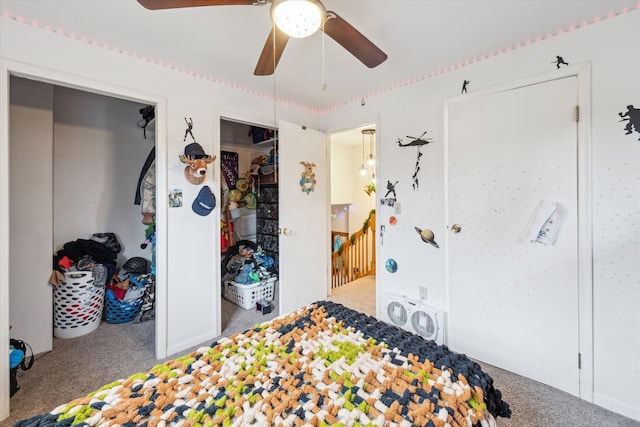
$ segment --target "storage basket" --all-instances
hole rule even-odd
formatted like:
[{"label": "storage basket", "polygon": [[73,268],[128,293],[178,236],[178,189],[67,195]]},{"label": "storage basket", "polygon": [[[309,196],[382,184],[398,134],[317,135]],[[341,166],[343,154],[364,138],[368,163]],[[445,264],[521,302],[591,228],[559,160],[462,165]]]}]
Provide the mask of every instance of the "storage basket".
[{"label": "storage basket", "polygon": [[272,301],[274,297],[274,291],[277,281],[277,277],[273,277],[266,280],[252,284],[245,285],[236,283],[232,281],[224,281],[224,298],[245,309],[256,309],[256,303],[260,300]]},{"label": "storage basket", "polygon": [[65,272],[65,278],[58,286],[54,287],[53,295],[54,311],[54,336],[60,338],[72,338],[84,335],[97,329],[101,320],[104,302],[105,288],[101,286],[95,286],[93,276],[90,271]]},{"label": "storage basket", "polygon": [[112,324],[126,323],[134,320],[140,311],[144,300],[140,298],[131,303],[117,299],[113,293],[113,292],[108,291],[105,296],[105,303],[104,318],[105,322]]}]

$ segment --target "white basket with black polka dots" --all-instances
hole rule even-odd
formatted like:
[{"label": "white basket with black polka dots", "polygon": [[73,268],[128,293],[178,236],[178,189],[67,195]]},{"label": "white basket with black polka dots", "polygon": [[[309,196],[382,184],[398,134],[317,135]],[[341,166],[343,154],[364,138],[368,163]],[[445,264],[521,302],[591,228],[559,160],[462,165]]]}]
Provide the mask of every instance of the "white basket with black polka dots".
[{"label": "white basket with black polka dots", "polygon": [[101,321],[104,303],[105,286],[95,286],[92,272],[88,271],[65,272],[65,280],[60,282],[58,286],[54,287],[53,297],[54,311],[54,336],[60,338],[73,338],[87,334],[97,329]]}]

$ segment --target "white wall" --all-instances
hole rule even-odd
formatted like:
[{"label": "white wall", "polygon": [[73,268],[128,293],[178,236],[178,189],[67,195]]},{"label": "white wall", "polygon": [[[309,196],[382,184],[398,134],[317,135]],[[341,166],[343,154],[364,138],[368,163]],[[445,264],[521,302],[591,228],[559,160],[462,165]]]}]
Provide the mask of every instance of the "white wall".
[{"label": "white wall", "polygon": [[[351,235],[361,229],[364,222],[373,208],[374,210],[377,193],[373,193],[369,197],[364,191],[365,185],[369,183],[371,178],[370,168],[366,167],[369,173],[365,176],[360,175],[359,171],[362,164],[362,146],[359,144],[355,146],[348,144],[332,143],[331,148],[331,194],[332,204],[349,204],[348,234]],[[365,145],[365,159],[369,153],[369,144],[368,139]]]},{"label": "white wall", "polygon": [[345,144],[336,143],[332,143],[330,148],[331,154],[330,158],[331,166],[331,204],[346,204],[353,203],[353,186],[352,184],[353,172],[352,168],[355,160],[353,159],[354,153],[352,147]]},{"label": "white wall", "polygon": [[54,230],[54,247],[57,252],[65,243],[80,239],[89,239],[93,233],[114,232],[122,246],[122,252],[118,253],[117,266],[121,267],[126,260],[134,256],[141,256],[151,261],[151,246],[142,251],[139,244],[144,241],[146,226],[141,223],[142,218],[140,205],[134,205],[136,188],[141,170],[148,155],[155,143],[154,132],[147,131],[147,140],[137,122],[142,119],[139,111],[145,105],[124,100],[62,87],[55,87],[53,111],[54,115],[53,139],[54,143],[54,208],[53,212]]},{"label": "white wall", "polygon": [[[633,12],[570,32],[469,65],[368,99],[364,108],[357,102],[327,115],[324,121],[330,125],[354,121],[366,115],[380,114],[381,122],[377,134],[381,161],[378,169],[380,186],[388,180],[399,181],[396,190],[403,209],[394,228],[387,226],[379,261],[394,257],[400,266],[395,275],[382,270],[379,280],[382,292],[392,288],[413,298],[419,298],[419,286],[427,286],[430,304],[444,306],[446,301],[444,249],[427,251],[413,229],[418,224],[433,229],[437,241],[442,240],[445,232],[444,199],[443,101],[459,95],[463,80],[470,80],[469,91],[485,88],[554,70],[555,65],[549,63],[559,54],[572,65],[588,61],[592,64],[592,150],[594,260],[593,282],[594,356],[594,402],[640,421],[640,361],[640,309],[640,233],[640,145],[638,133],[626,136],[617,114],[631,104],[640,107],[640,57],[635,53],[640,35],[640,12]],[[415,162],[415,149],[399,148],[395,142],[406,135],[420,134],[427,129],[435,142],[423,147],[419,190],[412,190],[411,179]],[[393,213],[392,208],[381,206],[377,216],[378,224],[386,224]]]},{"label": "white wall", "polygon": [[337,231],[336,232],[348,233],[349,225],[349,216],[348,214],[349,204],[331,204],[331,232]]}]

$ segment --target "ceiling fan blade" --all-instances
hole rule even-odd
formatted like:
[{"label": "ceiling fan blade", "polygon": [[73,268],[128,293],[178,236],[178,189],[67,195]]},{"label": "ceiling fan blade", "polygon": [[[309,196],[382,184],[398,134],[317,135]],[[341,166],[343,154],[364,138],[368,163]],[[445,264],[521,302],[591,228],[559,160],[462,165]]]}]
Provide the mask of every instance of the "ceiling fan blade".
[{"label": "ceiling fan blade", "polygon": [[329,11],[327,14],[327,19],[324,26],[324,32],[337,42],[369,68],[373,68],[379,65],[387,59],[387,55],[349,23],[333,12]]},{"label": "ceiling fan blade", "polygon": [[237,5],[252,5],[257,2],[254,0],[137,0],[144,7],[151,10],[156,10],[176,8],[182,8],[204,6],[214,6]]},{"label": "ceiling fan blade", "polygon": [[266,41],[253,74],[257,76],[268,75],[272,75],[281,57],[285,47],[290,37],[288,36],[274,26],[271,31]]}]

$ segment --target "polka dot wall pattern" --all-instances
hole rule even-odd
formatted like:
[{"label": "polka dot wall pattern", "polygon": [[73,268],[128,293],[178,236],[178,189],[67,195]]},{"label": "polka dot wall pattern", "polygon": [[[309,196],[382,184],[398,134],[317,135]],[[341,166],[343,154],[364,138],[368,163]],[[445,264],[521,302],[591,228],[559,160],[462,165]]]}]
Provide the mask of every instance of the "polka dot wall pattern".
[{"label": "polka dot wall pattern", "polygon": [[[624,327],[630,319],[639,316],[637,309],[632,308],[640,306],[640,223],[640,166],[636,163],[625,160],[615,166],[611,165],[594,176],[594,201],[593,205],[594,239],[594,282],[603,284],[603,288],[597,286],[594,295],[595,309],[608,307],[607,314],[609,325]],[[618,305],[619,295],[632,299],[631,304]],[[640,151],[636,146],[626,146],[628,152]]]}]

